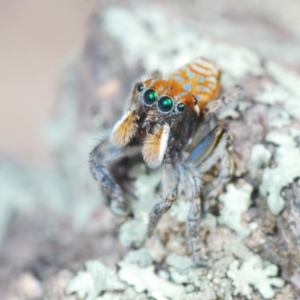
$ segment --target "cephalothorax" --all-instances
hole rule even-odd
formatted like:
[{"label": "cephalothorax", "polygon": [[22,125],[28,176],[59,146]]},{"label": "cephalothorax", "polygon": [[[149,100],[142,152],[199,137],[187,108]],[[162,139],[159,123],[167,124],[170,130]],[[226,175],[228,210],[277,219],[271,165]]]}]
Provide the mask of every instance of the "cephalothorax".
[{"label": "cephalothorax", "polygon": [[161,202],[155,205],[151,213],[148,228],[148,236],[152,234],[160,218],[171,206],[182,191],[191,204],[187,224],[187,232],[192,252],[196,262],[200,260],[199,235],[199,224],[201,212],[201,203],[200,194],[202,175],[218,162],[220,166],[218,186],[222,186],[233,173],[233,163],[231,155],[233,149],[231,136],[223,124],[213,126],[211,116],[216,113],[225,105],[237,97],[240,89],[237,85],[221,98],[217,99],[220,91],[220,71],[211,61],[200,58],[174,72],[167,80],[155,77],[136,83],[129,104],[129,108],[115,125],[109,137],[101,141],[90,154],[90,166],[93,176],[99,182],[108,202],[116,200],[120,207],[126,209],[126,202],[122,190],[115,180],[107,167],[107,162],[136,154],[136,149],[141,152],[145,164],[151,168],[162,167]]}]

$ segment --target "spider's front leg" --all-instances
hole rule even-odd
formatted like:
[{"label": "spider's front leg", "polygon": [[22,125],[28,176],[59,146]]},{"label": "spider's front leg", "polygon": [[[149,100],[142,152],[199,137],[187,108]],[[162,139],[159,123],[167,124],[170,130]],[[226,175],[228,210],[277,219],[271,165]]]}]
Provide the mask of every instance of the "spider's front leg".
[{"label": "spider's front leg", "polygon": [[162,201],[156,204],[153,208],[149,216],[148,232],[148,236],[151,236],[156,226],[163,214],[167,212],[170,208],[175,200],[177,199],[178,193],[179,175],[178,170],[175,164],[171,164],[165,163],[162,168]]},{"label": "spider's front leg", "polygon": [[90,154],[90,158],[89,163],[91,172],[95,180],[99,183],[105,197],[108,205],[110,205],[112,201],[116,201],[117,205],[123,210],[126,211],[127,207],[127,204],[123,195],[123,193],[120,187],[113,178],[109,171],[107,167],[107,163],[118,158],[122,157],[123,151],[116,147],[111,144],[108,139],[104,139],[96,146]]},{"label": "spider's front leg", "polygon": [[[127,204],[120,187],[109,172],[108,167],[109,162],[113,161],[125,156],[130,156],[135,154],[133,147],[129,147],[128,145],[135,135],[138,127],[137,123],[138,117],[136,113],[134,105],[133,105],[130,110],[124,113],[123,117],[116,123],[109,137],[104,138],[91,152],[89,162],[91,171],[94,178],[99,182],[103,192],[109,205],[114,200],[117,204],[119,208],[126,212],[127,209]],[[130,149],[129,154],[126,149]]]}]

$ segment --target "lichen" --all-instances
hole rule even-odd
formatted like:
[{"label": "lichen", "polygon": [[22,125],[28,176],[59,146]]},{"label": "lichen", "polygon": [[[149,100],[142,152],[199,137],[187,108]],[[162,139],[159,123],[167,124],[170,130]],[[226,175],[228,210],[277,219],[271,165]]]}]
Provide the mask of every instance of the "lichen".
[{"label": "lichen", "polygon": [[[166,18],[164,14],[151,7],[141,7],[135,10],[134,14],[130,11],[125,9],[114,7],[107,9],[102,17],[104,27],[110,36],[119,43],[122,48],[122,53],[127,64],[131,67],[142,61],[147,73],[157,69],[162,70],[168,73],[188,62],[193,58],[200,56],[206,57],[216,62],[224,71],[223,84],[227,88],[235,84],[242,77],[248,74],[259,75],[263,75],[263,70],[259,56],[255,53],[245,48],[229,46],[229,44],[213,42],[206,38],[204,38],[196,31],[190,27],[178,22]],[[167,36],[168,43],[165,42]]]},{"label": "lichen", "polygon": [[270,76],[273,78],[280,84],[294,95],[299,98],[300,98],[300,88],[299,84],[300,80],[300,76],[294,72],[272,61],[267,61],[266,65],[266,69]]},{"label": "lichen", "polygon": [[148,267],[149,266],[153,263],[153,259],[148,249],[144,248],[140,248],[140,249],[131,251],[124,257],[123,261],[126,262],[133,264],[136,264],[142,268]]},{"label": "lichen", "polygon": [[150,266],[146,268],[139,268],[138,266],[134,265],[124,262],[119,262],[120,270],[118,274],[120,279],[133,287],[139,293],[147,291],[148,296],[157,299],[161,299],[158,297],[168,297],[175,300],[177,299],[180,300],[185,298],[186,293],[184,287],[170,282],[163,279],[158,276],[154,273],[154,266]]},{"label": "lichen", "polygon": [[239,111],[238,113],[235,109],[224,109],[223,111],[218,114],[218,119],[221,120],[225,119],[231,117],[229,118],[236,119],[240,117]]},{"label": "lichen", "polygon": [[119,236],[120,241],[127,247],[140,247],[143,243],[145,239],[146,235],[147,228],[148,218],[149,213],[154,205],[160,200],[155,197],[155,189],[160,181],[160,173],[156,170],[157,171],[152,171],[147,174],[146,166],[142,164],[138,164],[129,172],[129,176],[135,179],[134,185],[135,193],[136,198],[130,198],[129,201],[135,219],[128,220],[120,227]]},{"label": "lichen", "polygon": [[[284,82],[284,85],[272,84],[269,83],[264,86],[264,91],[260,94],[258,94],[255,98],[256,101],[261,103],[273,105],[278,103],[283,105],[285,111],[280,111],[280,113],[283,113],[283,119],[286,125],[289,119],[286,113],[292,118],[300,120],[300,104],[299,100],[300,98],[300,94],[297,87],[295,89],[285,78],[281,78],[282,74],[280,76],[276,74],[277,79]],[[289,76],[290,72],[287,71],[285,74],[289,77],[292,77],[292,81],[300,80],[300,77],[294,78],[295,74]],[[269,123],[274,123],[273,118],[269,120]],[[276,69],[281,67],[276,65]]]},{"label": "lichen", "polygon": [[259,177],[259,172],[261,168],[267,166],[272,155],[270,151],[264,145],[260,144],[255,144],[257,145],[254,145],[251,151],[251,155],[250,159],[248,163],[248,168],[252,177]]},{"label": "lichen", "polygon": [[[244,244],[239,237],[236,237],[227,242],[224,248],[225,252],[231,258],[233,258],[233,256],[240,259],[245,260],[252,256],[253,254]],[[228,268],[230,261],[227,265]]]},{"label": "lichen", "polygon": [[237,233],[240,237],[244,237],[250,234],[251,230],[250,227],[242,223],[242,214],[247,211],[251,203],[251,195],[253,188],[250,184],[244,183],[240,188],[236,188],[236,186],[230,183],[227,187],[227,192],[223,194],[219,197],[219,201],[223,203],[223,207],[221,211],[220,216],[218,219],[219,224],[224,224]]},{"label": "lichen", "polygon": [[[184,228],[190,204],[182,197],[175,202],[169,213],[168,221],[176,225],[176,231],[169,227],[167,232],[161,233],[163,226],[159,227],[156,236],[145,242],[148,214],[159,198],[155,196],[155,191],[161,179],[160,172],[147,170],[143,164],[139,164],[129,171],[129,176],[135,180],[133,186],[134,196],[128,199],[133,218],[126,221],[120,228],[119,240],[128,247],[144,247],[137,250],[133,250],[118,264],[120,268],[117,275],[125,286],[122,298],[113,291],[108,291],[101,295],[99,299],[150,299],[218,299],[233,300],[232,290],[235,285],[235,294],[241,294],[250,298],[253,293],[252,286],[260,292],[263,297],[268,298],[275,294],[272,284],[280,288],[283,284],[283,279],[273,277],[277,275],[277,267],[273,265],[265,266],[261,258],[246,247],[242,238],[250,235],[258,225],[255,221],[248,224],[243,216],[249,209],[253,187],[245,181],[228,184],[226,192],[220,195],[221,208],[219,218],[210,212],[201,223],[201,236],[208,236],[207,240],[220,237],[217,242],[203,243],[202,251],[209,266],[200,269],[194,267],[185,245]],[[124,61],[130,68],[141,64],[147,73],[158,69],[169,73],[197,56],[204,56],[216,62],[223,69],[222,84],[225,90],[234,84],[239,83],[248,75],[266,75],[259,56],[253,51],[243,48],[215,42],[203,37],[194,29],[165,17],[163,13],[149,7],[141,7],[133,11],[114,7],[110,7],[101,14],[101,22],[110,38],[119,44]],[[298,116],[297,91],[286,82],[281,84],[285,80],[279,70],[267,63],[267,72],[275,70],[274,78],[279,82],[267,85],[262,93],[255,97],[260,106],[271,105],[277,108],[265,117],[268,126],[279,130],[266,136],[266,141],[276,145],[275,160],[275,168],[270,169],[272,153],[263,143],[263,137],[259,137],[251,152],[251,156],[248,166],[251,174],[257,181],[262,178],[261,192],[268,198],[277,196],[271,210],[277,210],[280,205],[280,189],[272,190],[276,174],[282,171],[283,163],[278,155],[282,149],[294,149],[289,156],[289,162],[300,158],[296,151],[294,138],[300,136],[296,129],[290,132],[292,137],[283,136],[280,130],[283,125],[288,125]],[[245,101],[224,112],[223,117],[237,118],[245,115],[244,111],[253,107],[253,101]],[[298,168],[298,162],[292,168]],[[164,43],[167,36],[169,43]],[[235,261],[237,257],[241,262]]]},{"label": "lichen", "polygon": [[266,104],[273,105],[277,103],[281,103],[290,96],[290,93],[285,89],[281,86],[276,84],[266,83],[263,88],[263,92],[258,94],[254,99],[255,101]]},{"label": "lichen", "polygon": [[86,262],[86,271],[79,272],[69,283],[67,287],[66,292],[68,294],[76,293],[79,299],[92,300],[96,299],[102,292],[109,291],[115,291],[124,289],[124,285],[118,278],[115,271],[106,267],[101,261],[98,260],[94,261],[90,261]]},{"label": "lichen", "polygon": [[190,268],[194,265],[192,259],[189,257],[183,256],[173,253],[167,257],[166,262],[168,265],[179,270],[185,270]]},{"label": "lichen", "polygon": [[239,267],[240,263],[236,260],[231,263],[229,269],[227,273],[228,277],[232,279],[235,287],[234,293],[235,295],[240,294],[245,296],[249,299],[253,298],[252,297],[252,289],[250,285],[253,285],[255,289],[257,289],[264,298],[267,299],[274,297],[275,293],[273,286],[278,287],[283,287],[284,281],[280,278],[274,277],[278,274],[278,269],[276,265],[269,264],[267,267],[263,268],[262,262],[260,256],[254,255],[241,264],[240,269]]},{"label": "lichen", "polygon": [[278,215],[282,210],[284,206],[284,200],[281,194],[282,188],[293,182],[294,178],[295,178],[300,176],[300,154],[299,150],[295,146],[295,142],[290,136],[276,133],[271,133],[267,136],[267,140],[273,143],[279,145],[275,151],[275,157],[276,167],[272,168],[268,167],[263,170],[262,178],[262,182],[260,186],[260,192],[266,197],[269,208],[273,214]]},{"label": "lichen", "polygon": [[170,216],[176,218],[179,222],[183,223],[186,222],[188,215],[189,210],[190,208],[190,204],[186,201],[185,201],[184,197],[179,197],[171,208],[170,211]]},{"label": "lichen", "polygon": [[140,247],[142,246],[146,236],[147,228],[146,224],[143,223],[139,220],[134,219],[132,220],[127,221],[120,227],[119,232],[119,239],[122,244],[128,247]]},{"label": "lichen", "polygon": [[286,134],[278,132],[272,131],[268,133],[265,138],[267,142],[269,142],[279,146],[291,147],[295,147],[296,145],[296,143],[292,137]]}]

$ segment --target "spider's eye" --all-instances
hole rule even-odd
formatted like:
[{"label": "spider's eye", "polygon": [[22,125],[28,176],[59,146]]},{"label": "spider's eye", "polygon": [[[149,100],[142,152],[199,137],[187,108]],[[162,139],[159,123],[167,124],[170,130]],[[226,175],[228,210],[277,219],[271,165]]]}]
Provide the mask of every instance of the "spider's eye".
[{"label": "spider's eye", "polygon": [[170,97],[166,96],[161,97],[158,101],[158,108],[161,112],[166,113],[170,112],[172,110],[173,106],[173,101]]},{"label": "spider's eye", "polygon": [[186,108],[186,107],[183,103],[179,103],[177,106],[177,110],[180,112],[183,112]]},{"label": "spider's eye", "polygon": [[138,92],[140,92],[144,90],[144,85],[142,84],[138,84],[137,87]]},{"label": "spider's eye", "polygon": [[155,101],[157,98],[157,93],[156,91],[152,89],[149,89],[146,91],[145,92],[143,96],[144,102],[146,105],[152,105]]}]

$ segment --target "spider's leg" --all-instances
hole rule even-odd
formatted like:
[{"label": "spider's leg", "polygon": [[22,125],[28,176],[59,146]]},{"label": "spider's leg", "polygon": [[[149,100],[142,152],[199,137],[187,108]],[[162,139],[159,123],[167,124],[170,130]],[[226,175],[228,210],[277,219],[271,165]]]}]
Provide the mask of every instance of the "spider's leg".
[{"label": "spider's leg", "polygon": [[[108,203],[111,204],[112,199],[116,201],[118,205],[122,210],[126,210],[127,205],[120,187],[113,178],[108,170],[107,165],[109,162],[125,156],[127,155],[126,151],[128,148],[133,149],[128,146],[137,133],[138,127],[138,118],[135,104],[137,100],[137,83],[132,92],[131,98],[128,98],[127,103],[130,104],[130,108],[123,115],[119,121],[115,124],[109,137],[105,137],[93,150],[90,154],[90,167],[93,177],[99,182]],[[133,151],[129,154],[132,155]]]},{"label": "spider's leg", "polygon": [[110,143],[108,137],[100,141],[100,142],[93,150],[90,154],[90,158],[89,163],[91,172],[95,180],[99,183],[105,197],[109,205],[110,205],[112,201],[115,201],[119,208],[125,211],[127,208],[127,204],[122,191],[120,187],[113,178],[108,168],[108,163],[122,157],[127,156],[127,148],[119,148],[115,146]]},{"label": "spider's leg", "polygon": [[188,215],[187,225],[187,229],[189,244],[192,251],[193,257],[194,260],[197,265],[201,265],[201,261],[200,236],[200,228],[201,206],[201,201],[200,194],[196,194],[194,199],[192,201]]},{"label": "spider's leg", "polygon": [[229,106],[241,97],[243,93],[243,89],[238,85],[237,85],[227,91],[222,97],[215,100],[211,101],[206,104],[206,113],[210,114],[212,113],[217,114],[222,111],[223,108],[227,106],[228,107]]},{"label": "spider's leg", "polygon": [[200,251],[201,253],[200,246],[200,234],[199,236],[200,229],[201,207],[201,196],[200,198],[201,180],[198,171],[196,168],[189,164],[190,165],[185,165],[185,172],[184,176],[186,179],[186,189],[189,189],[190,193],[186,193],[191,204],[188,215],[187,222],[186,233],[190,248],[193,254],[193,258],[196,264],[200,266],[201,264]]},{"label": "spider's leg", "polygon": [[162,169],[162,201],[156,204],[153,208],[149,216],[148,232],[148,236],[151,236],[157,224],[164,213],[167,212],[177,198],[178,193],[179,175],[178,169],[175,165],[171,164],[163,164]]},{"label": "spider's leg", "polygon": [[226,139],[226,143],[225,147],[222,152],[220,159],[220,167],[217,184],[216,185],[214,189],[209,193],[208,198],[215,198],[221,191],[223,187],[230,179],[233,175],[234,173],[235,165],[233,155],[233,138],[231,134],[227,131],[225,136],[224,139]]},{"label": "spider's leg", "polygon": [[190,210],[188,215],[187,232],[190,245],[196,264],[200,264],[200,239],[199,232],[200,230],[199,225],[201,214],[201,199],[200,195],[201,181],[202,174],[209,170],[218,160],[221,160],[219,178],[219,182],[222,183],[226,182],[228,177],[231,173],[232,166],[230,162],[230,156],[232,148],[231,136],[223,125],[219,125],[212,130],[203,140],[190,154],[186,162],[187,167],[186,171],[191,178],[190,182],[192,182],[195,191],[194,196],[190,198],[191,204]]},{"label": "spider's leg", "polygon": [[203,140],[190,154],[187,161],[192,163],[198,167],[198,171],[202,174],[209,170],[219,159],[220,161],[219,184],[221,185],[227,182],[228,178],[233,174],[233,161],[232,156],[233,148],[232,137],[224,125],[221,124],[214,128]]}]

